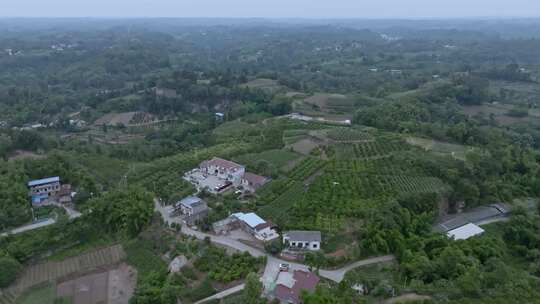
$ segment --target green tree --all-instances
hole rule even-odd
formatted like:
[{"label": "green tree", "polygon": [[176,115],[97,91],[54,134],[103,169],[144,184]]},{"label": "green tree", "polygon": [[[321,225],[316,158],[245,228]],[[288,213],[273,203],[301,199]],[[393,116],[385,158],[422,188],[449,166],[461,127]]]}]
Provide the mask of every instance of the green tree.
[{"label": "green tree", "polygon": [[242,297],[244,301],[241,303],[248,304],[257,304],[261,303],[262,284],[259,279],[255,273],[249,273],[246,278],[245,282],[245,286]]},{"label": "green tree", "polygon": [[2,256],[4,257],[0,257],[0,287],[6,287],[15,280],[18,275],[22,269],[21,264],[16,260],[12,258],[7,256]]},{"label": "green tree", "polygon": [[92,201],[92,215],[95,221],[106,226],[104,227],[113,232],[122,231],[132,236],[137,235],[151,220],[153,213],[153,199],[151,194],[139,188],[133,187],[118,189],[107,193],[101,197]]}]

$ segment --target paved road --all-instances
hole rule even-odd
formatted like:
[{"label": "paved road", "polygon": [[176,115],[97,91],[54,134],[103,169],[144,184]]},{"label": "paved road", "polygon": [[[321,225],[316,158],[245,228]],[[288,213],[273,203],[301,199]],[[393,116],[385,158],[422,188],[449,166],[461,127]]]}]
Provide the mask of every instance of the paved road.
[{"label": "paved road", "polygon": [[[191,229],[187,225],[183,225],[178,217],[170,217],[169,213],[170,209],[166,206],[161,206],[159,202],[155,199],[155,207],[156,211],[160,212],[165,222],[169,223],[178,223],[182,224],[181,231],[183,234],[193,236],[201,240],[209,237],[211,242],[232,248],[243,252],[248,251],[252,256],[256,257],[267,256],[267,262],[264,273],[261,280],[265,286],[274,282],[279,272],[279,263],[285,263],[289,264],[292,270],[302,270],[306,271],[310,268],[303,264],[286,261],[275,257],[264,252],[259,249],[249,246],[237,240],[227,236],[221,236],[212,235]],[[335,270],[319,270],[319,274],[323,277],[338,282],[342,281],[346,272],[357,267],[395,260],[393,255],[387,255],[361,260]]]},{"label": "paved road", "polygon": [[324,277],[337,282],[341,282],[347,272],[355,268],[368,265],[392,261],[396,258],[392,255],[386,255],[384,256],[380,256],[366,259],[355,262],[338,269],[334,270],[322,270],[324,269],[319,270],[319,274]]},{"label": "paved road", "polygon": [[[30,224],[19,227],[12,230],[9,233],[10,234],[17,234],[36,229],[51,225],[56,223],[56,220],[51,218],[46,220],[35,223]],[[2,233],[1,236],[7,236],[8,234],[8,233]]]},{"label": "paved road", "polygon": [[497,218],[488,219],[477,222],[475,224],[479,226],[487,225],[493,223],[505,221],[509,221],[510,219],[510,217],[495,217]]},{"label": "paved road", "polygon": [[244,289],[245,285],[246,284],[242,284],[225,290],[206,298],[196,302],[193,304],[199,304],[207,302],[211,300],[220,299],[224,298],[228,296],[236,293],[239,292]]},{"label": "paved road", "polygon": [[[49,219],[42,221],[22,226],[14,229],[9,232],[9,234],[17,234],[32,230],[37,229],[51,225],[56,223],[56,218],[49,218]],[[82,214],[75,210],[62,204],[54,203],[50,204],[62,208],[65,210],[67,215],[70,220],[80,217]],[[0,236],[7,236],[8,232],[0,234]]]}]

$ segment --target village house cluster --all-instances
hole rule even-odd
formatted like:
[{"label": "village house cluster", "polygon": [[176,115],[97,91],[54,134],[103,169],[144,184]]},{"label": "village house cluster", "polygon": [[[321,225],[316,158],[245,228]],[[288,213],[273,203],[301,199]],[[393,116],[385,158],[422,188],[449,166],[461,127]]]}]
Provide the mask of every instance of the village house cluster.
[{"label": "village house cluster", "polygon": [[44,205],[50,203],[61,203],[63,204],[72,202],[72,199],[75,194],[72,190],[70,184],[61,184],[60,177],[56,176],[57,177],[52,177],[29,181],[27,185],[29,189],[29,195],[31,202],[33,206],[37,206]]},{"label": "village house cluster", "polygon": [[231,189],[237,189],[243,192],[255,192],[261,186],[268,182],[268,178],[252,173],[246,171],[245,166],[221,158],[215,157],[211,159],[204,161],[196,168],[184,174],[184,179],[193,184],[200,191],[204,190],[215,194],[222,193]]},{"label": "village house cluster", "polygon": [[[260,248],[271,242],[278,242],[282,244],[281,257],[290,261],[301,259],[306,252],[320,251],[322,240],[321,231],[312,231],[298,230],[284,231],[280,234],[277,226],[269,220],[263,218],[253,212],[237,212],[211,224],[210,230],[212,234],[231,237],[240,239]],[[200,163],[198,167],[186,172],[182,178],[194,185],[198,193],[205,191],[214,195],[220,195],[233,192],[237,194],[254,193],[260,187],[269,181],[268,178],[246,171],[246,167],[229,160],[215,157]],[[287,264],[276,265],[275,274],[265,287],[265,294],[268,298],[273,299],[285,304],[300,304],[302,291],[313,292],[320,280],[316,274],[305,269],[298,269]],[[169,206],[164,207],[164,211],[177,222],[197,229],[198,225],[205,221],[211,211],[206,201],[195,194],[186,197]]]}]

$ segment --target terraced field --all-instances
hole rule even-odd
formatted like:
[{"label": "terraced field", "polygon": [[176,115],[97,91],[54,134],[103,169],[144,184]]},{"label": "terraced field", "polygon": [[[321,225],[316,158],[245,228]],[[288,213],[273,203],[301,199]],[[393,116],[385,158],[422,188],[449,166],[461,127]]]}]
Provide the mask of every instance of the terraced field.
[{"label": "terraced field", "polygon": [[271,219],[275,223],[282,226],[289,221],[290,217],[290,211],[293,207],[295,203],[302,199],[303,195],[305,191],[302,184],[298,182],[293,182],[285,192],[276,199],[266,206],[260,209],[260,213],[263,217]]},{"label": "terraced field", "polygon": [[22,292],[31,287],[50,282],[54,282],[65,277],[84,273],[98,269],[105,268],[120,262],[125,258],[125,253],[121,245],[116,245],[110,247],[90,252],[74,257],[68,258],[62,261],[52,261],[43,263],[28,267],[13,286],[3,291],[0,297],[0,304],[11,304]]},{"label": "terraced field", "polygon": [[301,161],[294,169],[289,172],[289,178],[299,181],[303,181],[319,170],[323,168],[327,163],[320,159],[312,157],[308,157]]},{"label": "terraced field", "polygon": [[19,292],[12,290],[4,290],[6,291],[1,291],[0,296],[0,304],[11,304],[15,303],[16,299],[19,295]]},{"label": "terraced field", "polygon": [[371,158],[383,157],[389,155],[393,153],[410,149],[410,146],[403,142],[394,140],[392,141],[370,141],[358,143],[350,144],[352,143],[340,144],[336,145],[336,157],[341,159],[360,158],[360,159]]},{"label": "terraced field", "polygon": [[326,134],[329,139],[339,142],[347,142],[362,141],[371,140],[374,138],[369,133],[349,128],[334,128],[327,131]]}]

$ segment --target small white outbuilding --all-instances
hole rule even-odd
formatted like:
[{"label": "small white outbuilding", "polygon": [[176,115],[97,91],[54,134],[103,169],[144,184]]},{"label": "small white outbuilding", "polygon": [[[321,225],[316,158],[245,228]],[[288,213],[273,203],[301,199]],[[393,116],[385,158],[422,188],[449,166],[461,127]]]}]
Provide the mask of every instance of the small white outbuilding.
[{"label": "small white outbuilding", "polygon": [[469,223],[465,225],[451,230],[447,231],[447,236],[456,240],[464,240],[474,236],[482,234],[485,230],[478,226],[472,223]]}]

